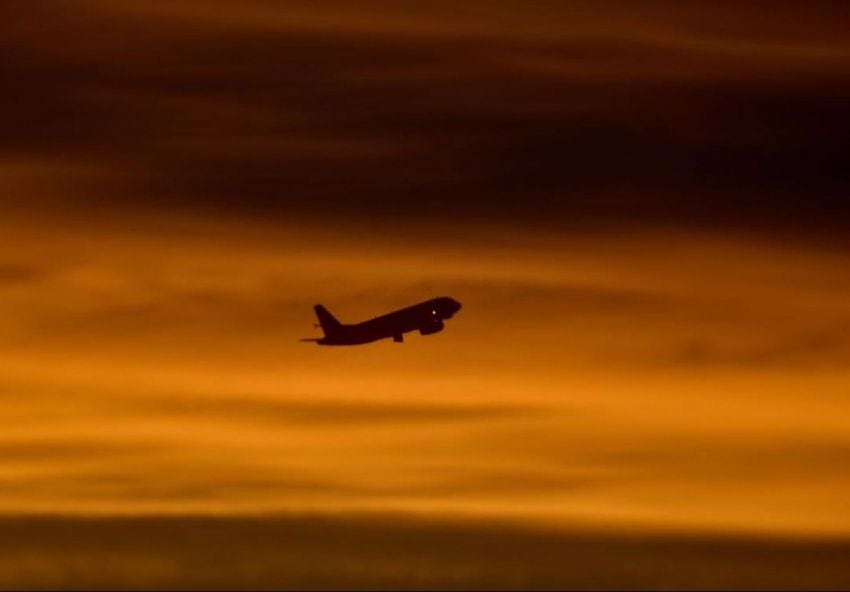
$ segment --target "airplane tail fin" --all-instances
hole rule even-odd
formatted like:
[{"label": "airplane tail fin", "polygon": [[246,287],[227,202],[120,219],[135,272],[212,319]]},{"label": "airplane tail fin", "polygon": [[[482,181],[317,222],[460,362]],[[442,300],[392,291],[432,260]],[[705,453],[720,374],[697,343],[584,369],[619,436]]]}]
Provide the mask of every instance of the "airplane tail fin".
[{"label": "airplane tail fin", "polygon": [[337,331],[341,327],[341,323],[323,306],[319,304],[314,306],[315,312],[325,336],[327,336]]}]

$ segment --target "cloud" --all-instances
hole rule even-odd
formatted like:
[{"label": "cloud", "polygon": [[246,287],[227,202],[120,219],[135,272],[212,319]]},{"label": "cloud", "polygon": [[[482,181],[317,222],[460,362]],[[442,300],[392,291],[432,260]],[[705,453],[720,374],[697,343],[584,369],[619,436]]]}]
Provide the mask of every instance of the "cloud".
[{"label": "cloud", "polygon": [[99,439],[94,439],[87,441],[83,439],[50,439],[2,438],[0,442],[0,458],[10,462],[41,463],[48,464],[56,462],[61,463],[85,460],[95,461],[99,460],[138,456],[150,451],[152,447],[136,442],[110,442]]},{"label": "cloud", "polygon": [[455,467],[447,470],[447,467],[435,467],[428,478],[400,488],[389,488],[388,493],[422,496],[428,498],[473,496],[487,498],[521,496],[527,500],[533,500],[553,495],[563,498],[567,498],[576,492],[609,484],[610,480],[606,477],[584,473],[573,469],[555,470],[550,467],[535,470],[521,467],[497,468],[489,467]]},{"label": "cloud", "polygon": [[41,275],[38,270],[30,266],[15,264],[0,264],[0,286],[9,285],[26,284],[37,278]]},{"label": "cloud", "polygon": [[[845,186],[842,157],[848,132],[848,47],[836,34],[828,11],[783,6],[779,11],[823,34],[807,40],[769,24],[757,11],[737,7],[734,16],[725,8],[613,5],[602,10],[551,4],[534,17],[520,3],[471,3],[467,9],[477,17],[460,23],[446,4],[427,8],[386,4],[303,6],[254,3],[222,9],[201,2],[182,7],[126,5],[85,5],[85,15],[40,4],[24,13],[22,23],[35,22],[53,31],[50,40],[74,37],[74,50],[59,52],[21,24],[7,23],[16,58],[6,68],[10,83],[1,107],[13,114],[1,147],[6,154],[84,160],[114,171],[97,190],[67,198],[111,208],[143,207],[283,219],[322,216],[340,221],[355,216],[366,222],[441,220],[447,213],[465,220],[508,220],[565,227],[597,222],[721,224],[842,226]],[[694,17],[707,24],[703,32],[686,25]]]},{"label": "cloud", "polygon": [[533,406],[511,405],[473,405],[461,403],[454,405],[414,402],[386,403],[373,402],[319,401],[273,400],[243,397],[230,399],[218,398],[195,398],[187,400],[164,398],[134,401],[133,405],[170,415],[187,415],[197,418],[210,418],[228,421],[247,421],[253,423],[289,424],[308,427],[337,425],[351,428],[360,425],[387,424],[407,424],[457,422],[472,422],[503,419],[517,419],[536,415],[544,411]]},{"label": "cloud", "polygon": [[850,358],[850,343],[841,332],[794,335],[766,339],[759,343],[747,343],[725,344],[717,343],[709,339],[695,340],[679,345],[666,361],[673,366],[723,366],[764,367],[776,366],[786,368],[802,365],[808,367],[821,364],[841,364]]},{"label": "cloud", "polygon": [[512,524],[465,520],[418,520],[396,515],[341,514],[228,517],[68,518],[64,517],[4,518],[0,526],[0,586],[11,588],[115,588],[130,582],[142,588],[204,588],[253,589],[267,587],[309,589],[348,588],[391,589],[427,588],[514,589],[699,587],[704,588],[839,588],[849,579],[846,564],[848,541],[810,539],[791,541],[723,536],[698,536],[686,533],[646,534],[594,531],[583,528],[519,527]]},{"label": "cloud", "polygon": [[635,481],[650,479],[669,482],[674,475],[688,475],[690,479],[716,483],[733,483],[755,476],[780,483],[789,481],[801,483],[804,490],[807,482],[843,474],[849,467],[850,444],[844,437],[820,437],[813,435],[808,437],[792,436],[780,441],[741,437],[730,437],[725,441],[709,441],[703,437],[676,437],[666,441],[646,442],[628,449],[602,452],[596,460],[619,467]]},{"label": "cloud", "polygon": [[[121,457],[115,457],[114,465],[91,468],[81,467],[74,470],[67,466],[62,470],[8,480],[3,485],[8,498],[26,498],[34,505],[54,501],[58,495],[93,508],[109,508],[112,500],[119,497],[133,500],[134,507],[142,508],[149,504],[176,507],[222,503],[239,505],[243,503],[257,507],[284,497],[291,500],[309,499],[326,501],[330,499],[361,499],[364,495],[376,493],[368,487],[300,474],[291,468],[284,474],[262,476],[237,474],[205,465],[201,472],[197,464],[185,463],[177,468],[165,460],[123,459],[136,465],[132,470],[120,468]],[[167,475],[173,471],[179,471],[178,475]]]}]

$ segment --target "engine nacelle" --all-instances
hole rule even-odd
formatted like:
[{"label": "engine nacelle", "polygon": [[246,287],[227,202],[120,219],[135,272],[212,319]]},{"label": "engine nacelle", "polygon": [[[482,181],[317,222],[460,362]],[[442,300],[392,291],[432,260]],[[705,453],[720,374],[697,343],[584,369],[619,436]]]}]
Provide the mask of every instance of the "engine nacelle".
[{"label": "engine nacelle", "polygon": [[435,320],[425,325],[420,328],[420,335],[428,335],[436,333],[444,329],[444,323],[440,320]]}]

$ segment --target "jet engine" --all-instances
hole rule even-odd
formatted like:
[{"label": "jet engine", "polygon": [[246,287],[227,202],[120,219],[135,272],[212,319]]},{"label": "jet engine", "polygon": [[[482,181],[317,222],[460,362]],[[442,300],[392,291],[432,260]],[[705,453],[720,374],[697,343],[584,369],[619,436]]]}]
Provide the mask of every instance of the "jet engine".
[{"label": "jet engine", "polygon": [[440,320],[435,320],[423,325],[420,329],[420,335],[428,335],[436,333],[444,329],[444,323]]}]

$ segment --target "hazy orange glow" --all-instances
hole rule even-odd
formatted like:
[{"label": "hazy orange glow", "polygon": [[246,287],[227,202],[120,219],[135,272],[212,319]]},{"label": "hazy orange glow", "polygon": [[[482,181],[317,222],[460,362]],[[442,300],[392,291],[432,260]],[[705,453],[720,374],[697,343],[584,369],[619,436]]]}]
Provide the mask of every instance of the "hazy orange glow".
[{"label": "hazy orange glow", "polygon": [[[8,512],[235,512],[374,509],[466,514],[664,528],[845,534],[850,527],[846,510],[848,346],[843,336],[850,319],[850,279],[846,255],[736,238],[659,231],[560,238],[493,231],[449,233],[439,248],[407,240],[265,226],[186,222],[150,238],[143,224],[113,221],[108,230],[80,224],[57,234],[55,222],[28,220],[2,236],[2,251],[33,271],[4,271],[1,301],[6,314],[0,370],[4,392],[0,508]],[[402,347],[389,342],[353,349],[322,349],[295,340],[315,333],[310,305],[319,299],[346,320],[365,318],[426,296],[445,293],[458,297],[466,306],[440,339],[412,338]]]},{"label": "hazy orange glow", "polygon": [[[850,541],[850,258],[847,162],[850,133],[850,5],[831,2],[548,0],[279,0],[33,0],[0,7],[0,369],[0,588],[437,588],[847,588]],[[323,348],[297,339],[318,336],[311,306],[321,302],[344,321],[358,321],[436,296],[456,297],[464,307],[441,334],[349,348]]]}]

